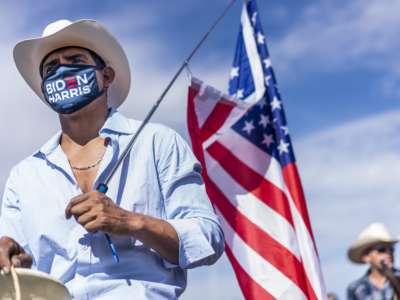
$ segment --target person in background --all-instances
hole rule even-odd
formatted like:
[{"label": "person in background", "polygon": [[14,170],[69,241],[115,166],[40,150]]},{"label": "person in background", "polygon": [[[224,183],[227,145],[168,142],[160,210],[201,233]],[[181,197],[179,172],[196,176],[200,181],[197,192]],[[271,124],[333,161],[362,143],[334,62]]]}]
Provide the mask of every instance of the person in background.
[{"label": "person in background", "polygon": [[335,293],[330,292],[330,293],[327,294],[327,299],[330,300],[339,300],[339,299]]},{"label": "person in background", "polygon": [[392,238],[384,224],[380,223],[372,223],[364,229],[350,247],[348,251],[348,257],[353,263],[360,264],[364,264],[368,265],[368,270],[363,276],[349,285],[347,291],[347,300],[389,300],[398,299],[398,282],[397,278],[400,278],[400,272],[394,268],[394,248],[398,240]]}]

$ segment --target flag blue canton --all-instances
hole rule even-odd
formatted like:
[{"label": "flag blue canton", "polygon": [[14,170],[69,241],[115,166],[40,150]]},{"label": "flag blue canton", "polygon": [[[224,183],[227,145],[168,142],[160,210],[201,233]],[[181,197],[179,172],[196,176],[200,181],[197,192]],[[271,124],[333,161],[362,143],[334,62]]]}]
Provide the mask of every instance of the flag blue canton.
[{"label": "flag blue canton", "polygon": [[[242,16],[235,54],[230,76],[229,87],[229,94],[241,100],[255,103],[243,117],[232,126],[235,131],[261,149],[277,159],[282,166],[295,162],[295,159],[282,103],[281,96],[278,90],[276,79],[267,47],[267,43],[263,31],[260,18],[255,0],[249,0],[246,4],[246,10]],[[259,99],[253,97],[258,94],[259,89],[262,93]]]}]

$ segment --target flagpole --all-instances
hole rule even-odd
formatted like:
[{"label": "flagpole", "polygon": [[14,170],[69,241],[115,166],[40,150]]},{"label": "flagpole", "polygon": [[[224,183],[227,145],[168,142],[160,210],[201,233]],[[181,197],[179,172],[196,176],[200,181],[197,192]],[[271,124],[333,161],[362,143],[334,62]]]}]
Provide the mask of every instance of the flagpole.
[{"label": "flagpole", "polygon": [[[133,146],[137,138],[151,118],[176,80],[183,70],[189,63],[192,58],[208,37],[218,24],[225,16],[236,0],[231,0],[229,4],[218,18],[204,35],[183,63],[176,73],[159,98],[153,106],[141,124],[138,130],[132,138],[129,143],[126,147],[116,163],[102,183],[99,183],[96,189],[98,191],[105,194],[108,190],[108,184],[119,167],[129,153]],[[105,233],[105,237],[106,239],[115,262],[119,263],[119,258],[117,250],[109,235]]]},{"label": "flagpole", "polygon": [[137,138],[158,108],[162,101],[185,67],[188,65],[192,58],[203,44],[210,34],[225,16],[236,1],[237,0],[231,0],[220,16],[219,16],[213,24],[203,36],[189,55],[184,61],[174,76],[153,106],[141,124],[138,130],[132,138],[122,154],[113,168],[103,182],[98,185],[97,190],[104,193],[108,190],[108,184],[119,167],[132,148]]}]

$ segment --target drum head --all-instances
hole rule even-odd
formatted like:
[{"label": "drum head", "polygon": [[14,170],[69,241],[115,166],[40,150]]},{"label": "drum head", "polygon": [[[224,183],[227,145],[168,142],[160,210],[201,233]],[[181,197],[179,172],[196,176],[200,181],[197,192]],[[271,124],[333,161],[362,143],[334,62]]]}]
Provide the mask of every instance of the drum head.
[{"label": "drum head", "polygon": [[[70,300],[71,296],[66,288],[62,283],[45,273],[29,269],[18,268],[16,271],[19,280],[22,300]],[[11,274],[5,275],[1,274],[0,277],[0,300],[15,300],[15,292]]]}]

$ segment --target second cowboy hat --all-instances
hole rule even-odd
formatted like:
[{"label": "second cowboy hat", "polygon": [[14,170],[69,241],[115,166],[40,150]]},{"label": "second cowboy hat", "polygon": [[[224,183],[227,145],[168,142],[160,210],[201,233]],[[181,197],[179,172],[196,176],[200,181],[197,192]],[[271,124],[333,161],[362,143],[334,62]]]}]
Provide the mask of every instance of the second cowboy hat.
[{"label": "second cowboy hat", "polygon": [[47,104],[44,98],[41,88],[42,77],[39,70],[41,62],[46,55],[55,50],[65,47],[73,46],[86,48],[91,50],[100,56],[106,64],[114,69],[115,73],[115,77],[113,82],[108,91],[108,99],[110,107],[119,107],[127,97],[130,87],[130,70],[128,60],[121,46],[118,42],[105,27],[98,22],[93,20],[81,20],[74,22],[66,20],[59,20],[48,25],[43,32],[42,37],[25,40],[20,42],[15,46],[13,51],[15,63],[21,75],[43,102]]},{"label": "second cowboy hat", "polygon": [[362,257],[366,252],[369,248],[377,244],[393,244],[398,242],[398,240],[391,237],[386,227],[381,223],[372,223],[361,232],[355,242],[353,242],[348,251],[348,256],[351,261],[355,263],[364,263]]}]

